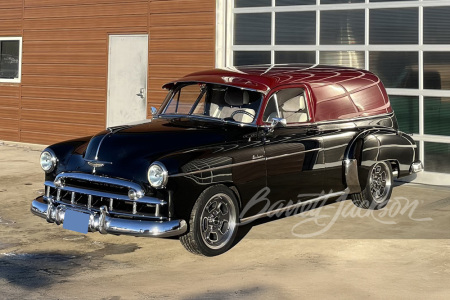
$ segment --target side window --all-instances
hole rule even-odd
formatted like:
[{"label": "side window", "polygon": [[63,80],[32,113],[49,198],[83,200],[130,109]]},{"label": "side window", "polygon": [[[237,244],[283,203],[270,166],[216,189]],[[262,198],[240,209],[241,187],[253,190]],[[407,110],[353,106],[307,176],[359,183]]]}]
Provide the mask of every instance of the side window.
[{"label": "side window", "polygon": [[0,82],[20,82],[21,78],[21,49],[22,37],[0,37]]},{"label": "side window", "polygon": [[269,100],[265,111],[263,117],[263,121],[267,123],[271,123],[274,117],[282,118],[286,119],[287,123],[299,123],[308,122],[309,118],[304,90],[300,88],[288,88],[279,91],[274,94]]}]

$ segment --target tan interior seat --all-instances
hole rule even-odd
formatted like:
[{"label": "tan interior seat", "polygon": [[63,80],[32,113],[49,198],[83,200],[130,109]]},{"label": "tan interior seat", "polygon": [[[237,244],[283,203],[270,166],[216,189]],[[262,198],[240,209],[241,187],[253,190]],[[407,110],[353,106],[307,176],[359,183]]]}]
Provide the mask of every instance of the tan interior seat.
[{"label": "tan interior seat", "polygon": [[308,122],[308,115],[306,111],[305,100],[304,95],[299,95],[286,101],[282,104],[280,112],[282,117],[286,119],[287,123],[291,123]]}]

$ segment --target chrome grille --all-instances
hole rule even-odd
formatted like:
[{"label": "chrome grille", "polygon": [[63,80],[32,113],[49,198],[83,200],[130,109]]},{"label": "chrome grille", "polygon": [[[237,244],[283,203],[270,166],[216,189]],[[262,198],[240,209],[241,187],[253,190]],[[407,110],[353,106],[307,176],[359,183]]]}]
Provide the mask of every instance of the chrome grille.
[{"label": "chrome grille", "polygon": [[[110,215],[115,215],[126,218],[135,218],[165,220],[164,212],[167,211],[167,206],[165,201],[152,197],[145,196],[142,188],[138,185],[132,182],[119,179],[81,173],[61,173],[52,181],[45,181],[45,197],[48,202],[63,204],[85,208],[95,211],[99,211],[100,207],[106,206]],[[128,198],[128,191],[132,189],[141,192],[141,197],[135,200]]]}]

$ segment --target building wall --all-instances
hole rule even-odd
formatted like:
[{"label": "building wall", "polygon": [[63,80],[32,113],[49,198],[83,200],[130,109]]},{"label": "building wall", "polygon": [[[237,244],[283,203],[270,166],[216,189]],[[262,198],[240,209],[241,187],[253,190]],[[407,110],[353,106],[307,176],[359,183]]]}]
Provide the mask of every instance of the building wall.
[{"label": "building wall", "polygon": [[[18,132],[20,115],[20,85],[16,85],[0,84],[0,139],[19,141],[19,136]],[[22,3],[19,1],[0,1],[0,36],[22,36],[22,18],[23,14]]]},{"label": "building wall", "polygon": [[0,37],[9,36],[23,36],[22,81],[18,84],[0,83],[0,140],[6,140],[46,144],[96,133],[105,128],[106,120],[108,46],[108,35],[113,34],[149,34],[149,59],[148,106],[159,106],[166,94],[161,89],[162,84],[193,71],[214,67],[215,23],[215,2],[207,0],[64,0],[26,0],[22,1],[1,1],[0,6]]}]

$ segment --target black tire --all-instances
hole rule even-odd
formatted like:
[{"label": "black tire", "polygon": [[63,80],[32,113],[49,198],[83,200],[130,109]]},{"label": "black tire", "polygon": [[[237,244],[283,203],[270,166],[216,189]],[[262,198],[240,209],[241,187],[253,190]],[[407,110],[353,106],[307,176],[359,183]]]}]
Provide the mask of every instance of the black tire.
[{"label": "black tire", "polygon": [[371,209],[376,210],[384,208],[388,203],[390,199],[392,193],[393,185],[393,178],[392,169],[390,163],[382,161],[384,162],[378,162],[371,166],[368,174],[367,183],[365,187],[361,193],[353,194],[351,195],[353,203],[358,207],[367,209]]},{"label": "black tire", "polygon": [[232,246],[237,233],[239,210],[237,201],[233,192],[227,187],[223,185],[217,185],[208,188],[199,196],[192,209],[189,222],[189,228],[187,233],[180,237],[180,241],[187,250],[197,255],[210,256],[214,256],[219,255],[229,250]]}]

